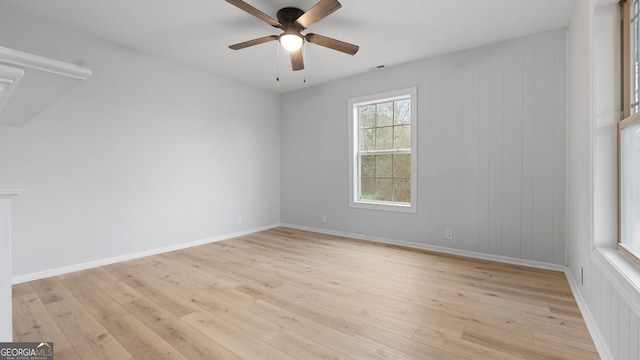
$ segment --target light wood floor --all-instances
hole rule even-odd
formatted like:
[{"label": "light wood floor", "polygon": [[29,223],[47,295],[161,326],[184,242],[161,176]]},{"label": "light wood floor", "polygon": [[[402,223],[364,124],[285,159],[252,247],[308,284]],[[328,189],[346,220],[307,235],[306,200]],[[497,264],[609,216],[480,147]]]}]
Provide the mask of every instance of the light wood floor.
[{"label": "light wood floor", "polygon": [[564,275],[558,272],[540,270],[444,255],[282,228],[189,249],[13,286],[14,341],[54,341],[55,359],[355,359],[598,359],[597,354]]}]

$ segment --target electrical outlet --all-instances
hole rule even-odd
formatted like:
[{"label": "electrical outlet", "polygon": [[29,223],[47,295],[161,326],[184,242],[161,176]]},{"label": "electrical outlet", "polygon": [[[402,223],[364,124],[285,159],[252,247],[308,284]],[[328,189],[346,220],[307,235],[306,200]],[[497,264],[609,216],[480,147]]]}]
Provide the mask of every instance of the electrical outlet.
[{"label": "electrical outlet", "polygon": [[236,223],[237,225],[241,225],[242,223],[242,218],[241,216],[237,216],[236,219]]},{"label": "electrical outlet", "polygon": [[322,223],[327,223],[327,215],[323,214],[322,217]]},{"label": "electrical outlet", "polygon": [[445,235],[445,239],[448,240],[453,240],[453,230],[449,228],[450,229],[446,229]]},{"label": "electrical outlet", "polygon": [[581,285],[584,285],[584,271],[582,265],[581,268],[580,277]]}]

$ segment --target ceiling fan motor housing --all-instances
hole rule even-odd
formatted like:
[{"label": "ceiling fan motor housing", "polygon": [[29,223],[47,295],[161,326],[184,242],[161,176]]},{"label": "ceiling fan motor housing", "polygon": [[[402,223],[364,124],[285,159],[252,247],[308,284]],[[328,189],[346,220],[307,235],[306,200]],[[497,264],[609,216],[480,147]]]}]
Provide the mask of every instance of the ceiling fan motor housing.
[{"label": "ceiling fan motor housing", "polygon": [[303,10],[297,8],[291,7],[287,7],[280,9],[277,13],[277,19],[282,25],[283,30],[286,30],[291,27],[295,27],[299,31],[304,30],[303,27],[296,23],[296,21],[301,15],[305,13]]}]

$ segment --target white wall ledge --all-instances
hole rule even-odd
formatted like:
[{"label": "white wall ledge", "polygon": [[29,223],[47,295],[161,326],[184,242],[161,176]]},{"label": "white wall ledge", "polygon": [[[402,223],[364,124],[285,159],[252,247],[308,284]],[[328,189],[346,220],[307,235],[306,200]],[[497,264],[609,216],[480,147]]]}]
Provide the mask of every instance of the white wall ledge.
[{"label": "white wall ledge", "polygon": [[624,254],[621,250],[608,248],[596,248],[592,253],[592,259],[608,280],[623,298],[634,312],[640,316],[640,266],[626,254]]},{"label": "white wall ledge", "polygon": [[0,46],[0,84],[4,85],[0,89],[0,125],[18,127],[23,126],[74,86],[91,75],[91,71],[83,67],[25,53]]},{"label": "white wall ledge", "polygon": [[20,68],[28,68],[67,77],[71,77],[79,80],[83,80],[90,76],[92,72],[86,68],[71,64],[18,51],[4,47],[0,47],[0,59],[3,63],[16,66]]},{"label": "white wall ledge", "polygon": [[6,189],[0,188],[0,198],[10,198],[18,196],[22,193],[22,190],[20,189]]}]

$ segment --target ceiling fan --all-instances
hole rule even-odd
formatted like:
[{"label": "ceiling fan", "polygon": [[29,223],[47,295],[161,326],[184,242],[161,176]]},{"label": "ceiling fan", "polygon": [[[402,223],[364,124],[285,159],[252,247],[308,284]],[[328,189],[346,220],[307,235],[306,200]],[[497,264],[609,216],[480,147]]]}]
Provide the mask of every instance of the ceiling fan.
[{"label": "ceiling fan", "polygon": [[342,6],[337,0],[321,0],[306,12],[294,7],[287,7],[280,9],[277,13],[277,20],[241,0],[225,0],[229,3],[239,8],[272,26],[284,30],[280,35],[269,35],[228,46],[235,51],[248,47],[272,41],[278,40],[284,48],[289,51],[293,70],[296,71],[304,69],[304,63],[302,53],[302,46],[305,40],[310,43],[322,46],[351,55],[355,55],[359,49],[359,46],[317,34],[309,33],[304,36],[300,33],[337,10]]}]

